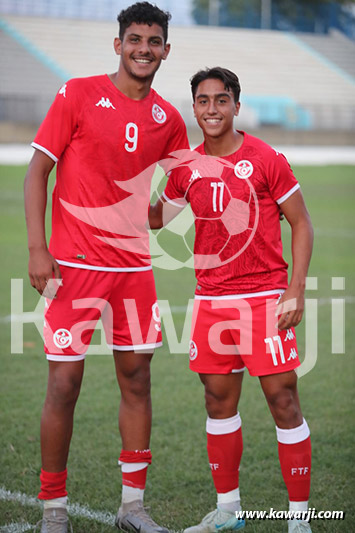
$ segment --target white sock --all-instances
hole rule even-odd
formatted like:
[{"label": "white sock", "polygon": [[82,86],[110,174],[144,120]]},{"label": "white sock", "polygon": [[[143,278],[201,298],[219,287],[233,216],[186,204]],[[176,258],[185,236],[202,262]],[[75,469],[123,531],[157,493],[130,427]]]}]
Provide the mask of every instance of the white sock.
[{"label": "white sock", "polygon": [[240,495],[239,488],[233,490],[226,493],[217,493],[217,507],[221,510],[232,513],[236,512],[241,510]]},{"label": "white sock", "polygon": [[131,487],[126,485],[122,485],[122,503],[129,503],[133,501],[138,500],[143,501],[144,495],[144,489],[134,488],[136,487]]},{"label": "white sock", "polygon": [[43,500],[44,509],[55,508],[66,508],[67,506],[67,496],[64,496],[66,497],[62,497],[48,500]]},{"label": "white sock", "polygon": [[[144,489],[140,489],[135,487],[131,487],[123,484],[122,487],[122,503],[129,503],[133,501],[138,500],[143,501],[144,495]],[[121,467],[122,472],[136,472],[144,469],[148,467],[148,463],[144,462],[136,463],[126,463],[119,461],[118,463]]]},{"label": "white sock", "polygon": [[290,501],[289,504],[289,510],[297,512],[295,511],[301,512],[308,511],[309,502],[308,501],[304,501],[300,502],[301,501],[294,502]]}]

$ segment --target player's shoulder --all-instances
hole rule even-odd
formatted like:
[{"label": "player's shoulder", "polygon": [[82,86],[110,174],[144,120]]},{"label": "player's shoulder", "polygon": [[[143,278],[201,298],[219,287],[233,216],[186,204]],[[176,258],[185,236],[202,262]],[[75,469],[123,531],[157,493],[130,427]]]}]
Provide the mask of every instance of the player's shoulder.
[{"label": "player's shoulder", "polygon": [[248,134],[244,133],[245,139],[245,148],[250,148],[257,153],[259,158],[265,163],[270,162],[274,163],[286,159],[284,155],[276,149],[266,142],[259,138]]},{"label": "player's shoulder", "polygon": [[59,93],[66,96],[70,94],[81,94],[81,97],[89,91],[94,90],[102,86],[105,82],[105,75],[97,75],[99,76],[82,77],[72,78],[68,80],[63,84],[59,90]]},{"label": "player's shoulder", "polygon": [[275,151],[273,147],[258,137],[248,134],[243,132],[245,139],[245,144],[253,147],[259,151],[260,152],[261,151],[266,154],[271,154],[275,153]]}]

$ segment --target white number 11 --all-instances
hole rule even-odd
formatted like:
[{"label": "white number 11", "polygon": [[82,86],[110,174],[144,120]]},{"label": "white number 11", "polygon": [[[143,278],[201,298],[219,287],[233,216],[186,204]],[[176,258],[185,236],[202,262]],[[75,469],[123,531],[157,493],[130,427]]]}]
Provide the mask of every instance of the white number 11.
[{"label": "white number 11", "polygon": [[213,182],[210,184],[213,189],[212,202],[212,207],[214,212],[217,212],[217,194],[218,188],[220,189],[219,200],[218,204],[219,212],[223,212],[223,198],[224,186],[224,182]]},{"label": "white number 11", "polygon": [[273,362],[274,366],[278,366],[278,362],[274,343],[277,343],[281,362],[283,364],[287,363],[286,362],[282,344],[281,339],[279,335],[276,335],[276,336],[265,338],[264,341],[269,347]]}]

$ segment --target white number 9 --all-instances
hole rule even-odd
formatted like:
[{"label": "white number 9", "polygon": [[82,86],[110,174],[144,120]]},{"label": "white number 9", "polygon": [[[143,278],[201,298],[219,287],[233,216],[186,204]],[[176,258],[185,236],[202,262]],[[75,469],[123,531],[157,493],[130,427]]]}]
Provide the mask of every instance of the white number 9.
[{"label": "white number 9", "polygon": [[138,137],[138,127],[135,123],[131,122],[126,125],[125,137],[128,142],[125,143],[125,149],[129,152],[133,152],[135,151],[137,147]]}]

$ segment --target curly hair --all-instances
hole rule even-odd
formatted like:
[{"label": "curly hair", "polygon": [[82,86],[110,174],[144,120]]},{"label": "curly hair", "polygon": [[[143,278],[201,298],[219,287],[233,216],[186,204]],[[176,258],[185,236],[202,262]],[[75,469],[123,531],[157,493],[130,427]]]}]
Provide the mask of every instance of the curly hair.
[{"label": "curly hair", "polygon": [[233,92],[236,104],[239,100],[241,89],[240,83],[238,78],[236,74],[229,70],[221,67],[215,67],[213,68],[207,68],[203,70],[198,71],[190,80],[192,95],[194,101],[195,99],[196,92],[199,84],[207,79],[217,79],[223,82],[225,89]]},{"label": "curly hair", "polygon": [[163,11],[155,5],[153,5],[145,1],[143,2],[138,2],[123,10],[119,14],[117,18],[119,25],[119,37],[122,41],[126,29],[133,23],[142,24],[146,24],[150,26],[155,23],[161,27],[163,31],[164,41],[166,44],[168,36],[168,24],[171,17],[171,13]]}]

